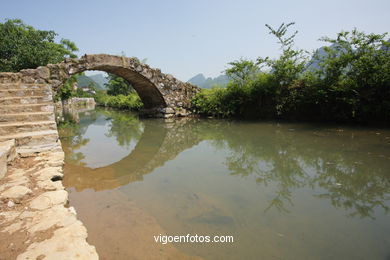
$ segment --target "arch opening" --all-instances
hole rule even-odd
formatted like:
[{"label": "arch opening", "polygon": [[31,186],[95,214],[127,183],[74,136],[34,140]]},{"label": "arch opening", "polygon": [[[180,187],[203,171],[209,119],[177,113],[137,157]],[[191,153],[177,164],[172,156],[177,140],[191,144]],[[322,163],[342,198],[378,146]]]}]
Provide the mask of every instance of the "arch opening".
[{"label": "arch opening", "polygon": [[137,93],[142,101],[145,109],[162,108],[167,106],[165,100],[160,92],[153,83],[140,74],[131,70],[130,69],[105,65],[107,66],[99,66],[86,69],[81,69],[73,71],[69,76],[75,75],[87,71],[100,71],[113,74],[117,76],[121,77],[128,81]]}]

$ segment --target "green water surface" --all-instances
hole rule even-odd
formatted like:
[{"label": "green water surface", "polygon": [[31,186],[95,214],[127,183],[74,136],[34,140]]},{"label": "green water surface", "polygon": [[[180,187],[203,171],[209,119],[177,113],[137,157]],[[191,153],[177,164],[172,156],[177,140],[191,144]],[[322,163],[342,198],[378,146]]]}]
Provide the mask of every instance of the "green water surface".
[{"label": "green water surface", "polygon": [[[91,228],[99,217],[89,221],[89,217],[81,217],[91,236],[102,240],[121,240],[117,247],[103,249],[114,259],[132,259],[131,255],[124,252],[126,246],[131,244],[124,235],[115,237],[126,224],[126,218],[131,212],[124,203],[130,201],[152,216],[167,235],[232,235],[235,241],[229,244],[201,243],[175,243],[174,246],[184,254],[212,259],[390,259],[390,131],[385,129],[346,127],[300,123],[285,123],[183,118],[175,120],[143,119],[129,112],[98,110],[80,113],[80,123],[60,126],[61,141],[66,154],[65,178],[64,183],[70,194],[70,205],[80,212],[87,207],[90,215],[98,216],[111,207],[119,210],[112,212],[112,223],[107,223],[99,230]],[[88,193],[88,201],[80,199]],[[108,204],[98,199],[104,196]]]}]

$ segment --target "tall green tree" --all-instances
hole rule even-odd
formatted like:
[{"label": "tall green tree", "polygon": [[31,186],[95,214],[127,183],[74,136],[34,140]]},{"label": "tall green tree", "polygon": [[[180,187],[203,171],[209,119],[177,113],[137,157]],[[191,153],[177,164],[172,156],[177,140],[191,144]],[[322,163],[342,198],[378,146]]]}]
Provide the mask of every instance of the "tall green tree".
[{"label": "tall green tree", "polygon": [[296,23],[292,22],[287,24],[283,23],[276,29],[272,28],[270,25],[266,24],[266,26],[269,30],[269,34],[270,34],[276,37],[280,46],[282,52],[279,58],[275,59],[263,58],[257,58],[258,64],[263,64],[268,66],[271,68],[271,72],[282,87],[286,87],[291,85],[296,80],[301,76],[306,67],[308,60],[307,52],[301,49],[296,49],[294,46],[294,39],[298,32],[296,31],[290,35],[288,35],[288,29]]},{"label": "tall green tree", "polygon": [[227,64],[231,66],[225,70],[226,75],[230,78],[237,84],[241,86],[248,83],[249,81],[255,79],[256,75],[260,70],[256,63],[250,60],[247,60],[242,58],[240,60],[236,60]]},{"label": "tall green tree", "polygon": [[345,118],[353,119],[357,118],[363,121],[385,121],[390,119],[390,53],[388,49],[390,45],[388,41],[386,41],[387,33],[381,34],[367,34],[356,29],[350,31],[343,31],[337,34],[336,38],[323,37],[321,40],[332,44],[333,48],[325,47],[326,54],[319,59],[321,68],[317,71],[319,79],[318,89],[327,94],[328,100],[327,104],[322,104],[327,110],[336,112],[341,111],[345,114]]},{"label": "tall green tree", "polygon": [[131,93],[135,93],[135,91],[129,82],[123,78],[118,76],[114,74],[109,73],[107,77],[108,81],[105,85],[107,88],[107,94],[110,95],[114,96],[119,95],[128,95]]},{"label": "tall green tree", "polygon": [[53,31],[38,30],[31,26],[27,25],[20,19],[7,19],[4,23],[0,23],[0,71],[5,72],[16,72],[22,69],[34,68],[52,63],[58,63],[68,57],[78,57],[73,53],[78,50],[77,46],[72,41],[65,39],[61,39],[59,43],[55,42],[57,34]]}]

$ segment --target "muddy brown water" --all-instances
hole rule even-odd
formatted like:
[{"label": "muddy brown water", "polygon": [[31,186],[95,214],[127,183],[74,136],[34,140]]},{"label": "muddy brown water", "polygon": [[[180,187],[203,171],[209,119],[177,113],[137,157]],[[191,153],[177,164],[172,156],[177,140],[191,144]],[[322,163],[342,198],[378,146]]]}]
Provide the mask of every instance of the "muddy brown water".
[{"label": "muddy brown water", "polygon": [[[268,122],[255,122],[203,119],[186,119],[166,121],[158,119],[141,119],[134,113],[98,110],[79,114],[80,124],[67,124],[60,127],[61,140],[66,156],[64,184],[70,194],[70,205],[75,207],[79,217],[88,229],[90,243],[95,245],[102,259],[256,259],[390,259],[390,131],[385,129]],[[153,236],[164,235],[226,235],[234,237],[234,243],[156,243]]]}]

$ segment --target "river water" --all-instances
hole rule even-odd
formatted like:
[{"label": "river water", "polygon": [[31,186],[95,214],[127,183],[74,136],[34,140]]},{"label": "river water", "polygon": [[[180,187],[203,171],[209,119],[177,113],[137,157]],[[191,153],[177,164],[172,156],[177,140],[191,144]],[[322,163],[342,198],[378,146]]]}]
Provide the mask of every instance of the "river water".
[{"label": "river water", "polygon": [[[70,195],[70,202],[87,228],[89,235],[88,241],[95,246],[102,259],[355,259],[390,259],[390,131],[385,129],[346,127],[301,123],[262,122],[187,118],[174,120],[152,119],[140,119],[136,114],[98,109],[79,114],[79,124],[66,123],[59,127],[62,143],[66,156],[64,184]],[[234,240],[230,243],[155,243],[155,236],[188,234],[202,236],[232,236]]]}]

